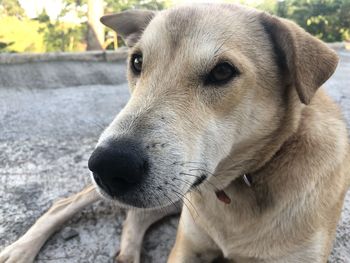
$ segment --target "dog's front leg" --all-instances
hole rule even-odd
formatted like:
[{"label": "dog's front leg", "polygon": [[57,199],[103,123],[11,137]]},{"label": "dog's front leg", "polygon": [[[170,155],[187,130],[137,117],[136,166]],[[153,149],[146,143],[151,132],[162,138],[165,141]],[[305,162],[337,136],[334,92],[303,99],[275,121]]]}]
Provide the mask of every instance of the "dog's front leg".
[{"label": "dog's front leg", "polygon": [[35,223],[23,236],[14,243],[3,250],[0,254],[0,263],[29,263],[34,261],[34,259],[45,242],[60,226],[78,212],[88,205],[100,199],[100,197],[96,191],[94,186],[89,185],[80,192],[70,197],[58,201],[42,216]]},{"label": "dog's front leg", "polygon": [[168,263],[202,263],[211,262],[215,259],[221,255],[220,249],[218,247],[210,237],[207,233],[205,233],[201,227],[196,224],[195,220],[196,216],[196,212],[188,210],[188,207],[184,206],[182,212],[180,220],[175,244],[168,259]]},{"label": "dog's front leg", "polygon": [[122,233],[120,250],[116,259],[117,263],[139,263],[142,245],[143,238],[146,231],[152,224],[169,215],[180,213],[181,203],[176,203],[176,204],[154,210],[128,210],[127,217],[124,223]]}]

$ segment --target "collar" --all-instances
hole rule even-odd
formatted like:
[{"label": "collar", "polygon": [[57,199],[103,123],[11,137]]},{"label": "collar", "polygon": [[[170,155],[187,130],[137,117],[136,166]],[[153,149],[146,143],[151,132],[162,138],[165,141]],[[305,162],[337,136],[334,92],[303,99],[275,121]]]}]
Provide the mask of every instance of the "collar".
[{"label": "collar", "polygon": [[[223,190],[218,190],[220,191],[216,191],[215,193],[218,199],[222,202],[226,204],[230,204],[231,203],[231,199],[230,198]],[[241,176],[241,178],[248,187],[252,187],[253,184],[251,175],[249,174],[245,174]]]},{"label": "collar", "polygon": [[250,174],[246,174],[242,175],[242,178],[244,182],[248,187],[252,187],[253,181],[252,183],[252,178]]}]

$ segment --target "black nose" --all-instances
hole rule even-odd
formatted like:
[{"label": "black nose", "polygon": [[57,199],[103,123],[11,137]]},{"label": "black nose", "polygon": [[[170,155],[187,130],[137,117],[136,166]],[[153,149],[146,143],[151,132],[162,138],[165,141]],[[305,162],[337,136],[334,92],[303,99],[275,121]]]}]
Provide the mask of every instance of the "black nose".
[{"label": "black nose", "polygon": [[130,139],[118,139],[120,140],[110,141],[102,146],[97,147],[93,152],[88,162],[88,167],[93,173],[94,178],[96,182],[104,191],[113,196],[119,196],[123,194],[139,184],[142,180],[147,172],[148,163],[145,155],[142,149],[141,144],[134,140]]}]

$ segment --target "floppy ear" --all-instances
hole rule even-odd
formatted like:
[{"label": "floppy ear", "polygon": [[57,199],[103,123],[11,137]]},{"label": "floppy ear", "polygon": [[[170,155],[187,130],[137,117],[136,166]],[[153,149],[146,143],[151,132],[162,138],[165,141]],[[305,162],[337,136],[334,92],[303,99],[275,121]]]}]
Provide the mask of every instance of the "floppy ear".
[{"label": "floppy ear", "polygon": [[106,15],[100,18],[100,21],[106,26],[112,29],[118,33],[124,40],[127,45],[131,47],[138,41],[141,36],[143,31],[147,26],[154,16],[155,12],[147,10],[129,10],[116,14]]},{"label": "floppy ear", "polygon": [[278,63],[286,77],[289,84],[294,85],[296,89],[301,102],[305,104],[309,104],[316,91],[334,72],[338,63],[338,57],[334,51],[321,41],[312,36],[293,22],[263,13],[260,18],[265,30],[269,35],[273,43],[276,54],[278,58]]}]

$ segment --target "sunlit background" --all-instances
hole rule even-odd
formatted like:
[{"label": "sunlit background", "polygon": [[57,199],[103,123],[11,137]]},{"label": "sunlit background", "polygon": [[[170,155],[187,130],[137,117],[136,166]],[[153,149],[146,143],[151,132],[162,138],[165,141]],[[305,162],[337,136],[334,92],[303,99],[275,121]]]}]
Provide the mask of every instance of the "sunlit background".
[{"label": "sunlit background", "polygon": [[350,41],[350,0],[287,0],[283,1],[273,0],[230,0],[224,1],[216,0],[208,1],[162,0],[157,1],[153,0],[0,0],[0,52],[52,52],[63,51],[67,52],[91,50],[114,49],[123,45],[123,41],[112,32],[103,27],[97,19],[105,13],[117,12],[133,8],[142,8],[159,10],[183,3],[216,2],[233,2],[248,5],[282,17],[292,19],[310,33],[327,42]]}]

